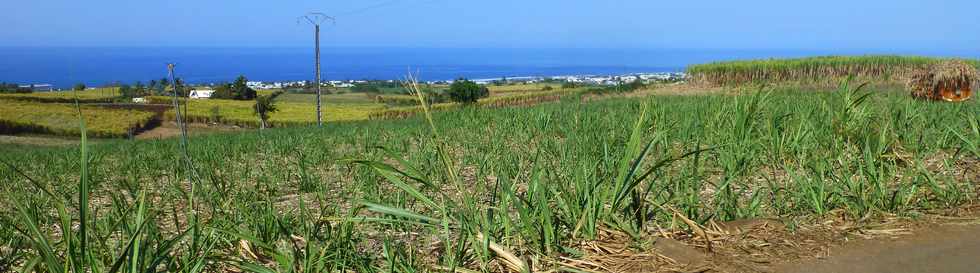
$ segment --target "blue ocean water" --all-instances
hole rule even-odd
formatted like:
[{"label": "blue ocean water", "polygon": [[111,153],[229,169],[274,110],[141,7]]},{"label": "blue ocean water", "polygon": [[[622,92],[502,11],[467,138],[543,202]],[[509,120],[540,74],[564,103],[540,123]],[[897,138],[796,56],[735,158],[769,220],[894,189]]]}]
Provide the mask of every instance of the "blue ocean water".
[{"label": "blue ocean water", "polygon": [[[835,54],[913,54],[970,57],[980,57],[979,52],[912,52],[811,50],[672,50],[620,49],[469,49],[461,48],[446,49],[426,48],[326,48],[322,49],[322,75],[325,80],[402,79],[410,71],[419,73],[422,80],[448,80],[460,77],[479,79],[522,76],[607,75],[644,72],[666,72],[683,71],[687,65],[723,60],[789,57]],[[313,48],[215,48],[167,47],[0,47],[0,81],[24,84],[48,83],[64,89],[79,81],[93,87],[118,82],[129,83],[163,78],[167,75],[166,63],[176,63],[178,76],[191,83],[209,83],[231,81],[239,75],[246,75],[250,80],[264,81],[313,80]]]}]

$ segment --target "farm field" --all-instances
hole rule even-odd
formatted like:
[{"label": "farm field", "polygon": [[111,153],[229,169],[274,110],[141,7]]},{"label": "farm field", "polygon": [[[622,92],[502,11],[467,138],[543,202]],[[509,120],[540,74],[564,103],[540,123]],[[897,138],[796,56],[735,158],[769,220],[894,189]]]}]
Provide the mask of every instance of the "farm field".
[{"label": "farm field", "polygon": [[[259,122],[253,111],[254,101],[221,100],[215,99],[207,99],[205,100],[181,100],[187,104],[186,118],[189,122],[226,124],[252,128],[258,127]],[[315,105],[311,102],[281,102],[276,104],[279,110],[271,115],[270,124],[274,127],[302,126],[315,124],[316,118],[313,110]],[[366,103],[324,103],[323,108],[323,117],[325,122],[363,120],[368,119],[370,114],[383,108],[383,105]],[[169,98],[161,97],[152,97],[151,102],[166,103]],[[172,109],[163,114],[166,120],[173,120],[175,115]]]},{"label": "farm field", "polygon": [[[502,93],[479,100],[475,105],[480,107],[489,108],[512,106],[519,106],[532,105],[547,102],[557,101],[564,97],[577,97],[585,92],[586,88],[576,88],[574,89],[560,89],[549,91]],[[415,106],[405,106],[388,108],[382,111],[375,112],[371,116],[372,119],[380,119],[403,118],[415,115],[423,111],[423,108],[416,103]],[[441,111],[459,109],[462,105],[455,103],[438,103],[430,106],[430,110],[435,111]],[[411,100],[418,101],[418,99],[407,95],[399,95],[395,97],[391,95],[383,96],[385,100],[394,98],[402,101]]]},{"label": "farm field", "polygon": [[[801,233],[829,219],[848,225],[880,217],[915,216],[976,203],[980,178],[980,101],[953,104],[914,100],[901,89],[859,90],[854,83],[835,92],[806,92],[790,89],[702,95],[619,98],[588,102],[571,95],[556,103],[517,108],[472,108],[418,115],[408,119],[336,123],[322,128],[288,128],[236,134],[216,134],[189,138],[186,155],[179,140],[134,141],[112,140],[88,146],[34,149],[0,154],[3,199],[0,203],[0,269],[37,268],[41,271],[62,272],[72,265],[60,262],[86,259],[103,273],[122,260],[135,271],[380,272],[460,271],[465,272],[550,271],[584,272],[626,268],[649,273],[683,269],[651,251],[663,237],[726,254],[715,224],[738,220],[768,218]],[[788,255],[812,255],[809,250],[758,242],[736,251],[755,260],[777,260]],[[189,111],[199,116],[212,105],[191,103]]]},{"label": "farm field", "polygon": [[[68,136],[78,136],[74,106],[76,92],[50,92],[25,94],[0,94],[0,112],[5,113],[0,119],[5,134],[35,133]],[[129,137],[131,132],[139,133],[144,126],[160,123],[149,110],[134,110],[112,109],[112,104],[86,105],[90,103],[109,103],[119,100],[118,88],[105,88],[77,92],[78,101],[83,104],[84,114],[92,116],[90,123],[90,137]],[[258,127],[258,120],[252,111],[254,101],[212,100],[190,100],[188,107],[188,121],[206,124],[217,123],[252,128]],[[324,118],[326,122],[365,120],[377,117],[382,113],[403,108],[387,106],[365,93],[341,93],[323,95]],[[313,112],[315,94],[286,93],[279,97],[279,111],[272,114],[270,122],[273,127],[304,126],[315,123]],[[511,92],[485,99],[481,104],[502,106],[509,103],[520,104],[522,100],[538,97],[548,99],[543,101],[557,100],[555,91],[543,92]],[[151,102],[159,104],[171,104],[170,97],[150,97]],[[172,110],[165,110],[162,122],[172,121],[175,116]],[[384,95],[389,98],[393,97],[404,100],[415,100],[411,95]],[[259,90],[260,95],[272,94],[272,90]],[[453,104],[446,104],[439,107],[448,109]],[[45,111],[33,111],[36,107]]]},{"label": "farm field", "polygon": [[[370,104],[375,103],[369,96],[363,93],[342,93],[338,94],[324,94],[321,98],[321,102],[325,103],[342,104],[340,103],[359,104]],[[315,101],[315,94],[285,93],[278,98],[278,101],[294,103],[302,103],[313,104]]]},{"label": "farm field", "polygon": [[108,87],[104,88],[96,88],[91,90],[77,91],[63,91],[41,92],[22,94],[0,94],[0,99],[13,100],[23,100],[45,102],[74,103],[76,98],[81,102],[103,102],[110,101],[119,95],[119,89],[114,87]]},{"label": "farm field", "polygon": [[[0,98],[0,132],[7,133],[27,132],[69,136],[76,136],[80,134],[78,110],[74,104],[58,103],[43,103],[32,101],[9,100]],[[126,137],[150,123],[155,115],[151,112],[125,109],[110,109],[87,106],[81,106],[81,112],[86,118],[86,126],[91,136],[100,137]]]},{"label": "farm field", "polygon": [[[904,83],[917,70],[947,59],[938,58],[911,56],[883,56],[870,55],[866,56],[828,56],[793,59],[779,59],[736,61],[719,62],[692,66],[687,69],[693,83],[712,86],[725,85],[738,85],[768,83],[767,84],[793,82],[793,83],[835,85],[843,79],[850,76],[863,81],[892,82]],[[980,60],[965,60],[977,67],[980,67]]]},{"label": "farm field", "polygon": [[[366,93],[342,93],[322,96],[324,118],[325,122],[348,121],[411,116],[422,109],[417,106],[391,107],[378,102]],[[252,109],[254,102],[227,100],[210,99],[206,100],[189,100],[187,117],[190,122],[211,123],[219,123],[254,128],[258,126],[258,120]],[[315,95],[307,94],[285,93],[280,97],[278,105],[279,111],[272,114],[270,122],[273,127],[303,126],[315,123],[314,107]],[[515,91],[479,100],[478,107],[496,107],[516,105],[525,105],[558,100],[562,96],[575,94],[585,89],[578,89],[526,92]],[[417,99],[409,95],[381,95],[386,99],[397,99],[415,102]],[[459,108],[457,103],[441,103],[433,106],[433,109],[442,110]],[[151,101],[158,103],[169,103],[170,99],[165,97],[151,97]],[[173,120],[175,116],[172,110],[168,110],[164,116],[167,120]]]},{"label": "farm field", "polygon": [[542,91],[548,91],[543,89],[547,87],[554,89],[561,89],[561,84],[553,83],[534,83],[532,84],[519,84],[499,85],[501,86],[493,85],[487,85],[492,94],[518,93],[522,93]]}]

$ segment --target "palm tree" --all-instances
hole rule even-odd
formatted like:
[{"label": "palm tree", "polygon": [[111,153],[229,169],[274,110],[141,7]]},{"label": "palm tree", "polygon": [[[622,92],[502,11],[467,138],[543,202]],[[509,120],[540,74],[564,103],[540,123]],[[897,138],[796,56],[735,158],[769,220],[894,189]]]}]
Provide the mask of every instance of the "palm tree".
[{"label": "palm tree", "polygon": [[275,102],[276,98],[284,92],[278,91],[270,95],[264,96],[258,96],[255,98],[254,113],[259,116],[260,122],[260,129],[268,128],[267,122],[269,118],[269,114],[278,111]]}]

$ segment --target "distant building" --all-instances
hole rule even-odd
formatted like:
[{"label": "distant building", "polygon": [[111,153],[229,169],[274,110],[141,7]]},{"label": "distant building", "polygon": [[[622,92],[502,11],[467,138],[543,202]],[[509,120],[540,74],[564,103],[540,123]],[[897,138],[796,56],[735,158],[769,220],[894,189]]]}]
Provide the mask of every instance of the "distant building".
[{"label": "distant building", "polygon": [[136,97],[138,98],[133,98],[132,101],[133,103],[137,103],[142,104],[147,103],[146,99],[141,97]]},{"label": "distant building", "polygon": [[203,89],[199,90],[192,90],[189,95],[189,98],[194,99],[207,99],[211,98],[214,92],[213,90],[207,89]]},{"label": "distant building", "polygon": [[18,87],[23,88],[28,88],[35,92],[41,92],[52,91],[54,90],[53,85],[49,84],[31,84],[29,85],[21,85]]},{"label": "distant building", "polygon": [[627,82],[631,82],[635,81],[640,78],[636,76],[623,76],[619,77],[620,81]]}]

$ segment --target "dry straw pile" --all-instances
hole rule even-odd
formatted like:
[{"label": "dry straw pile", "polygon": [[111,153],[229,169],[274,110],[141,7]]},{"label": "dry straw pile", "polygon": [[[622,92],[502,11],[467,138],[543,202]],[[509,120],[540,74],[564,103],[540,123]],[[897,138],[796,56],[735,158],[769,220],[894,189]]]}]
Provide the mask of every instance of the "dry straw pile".
[{"label": "dry straw pile", "polygon": [[977,69],[972,65],[966,62],[958,60],[947,60],[935,64],[925,69],[920,69],[914,73],[907,83],[907,88],[914,97],[925,99],[942,100],[955,102],[968,100],[977,86]]}]

